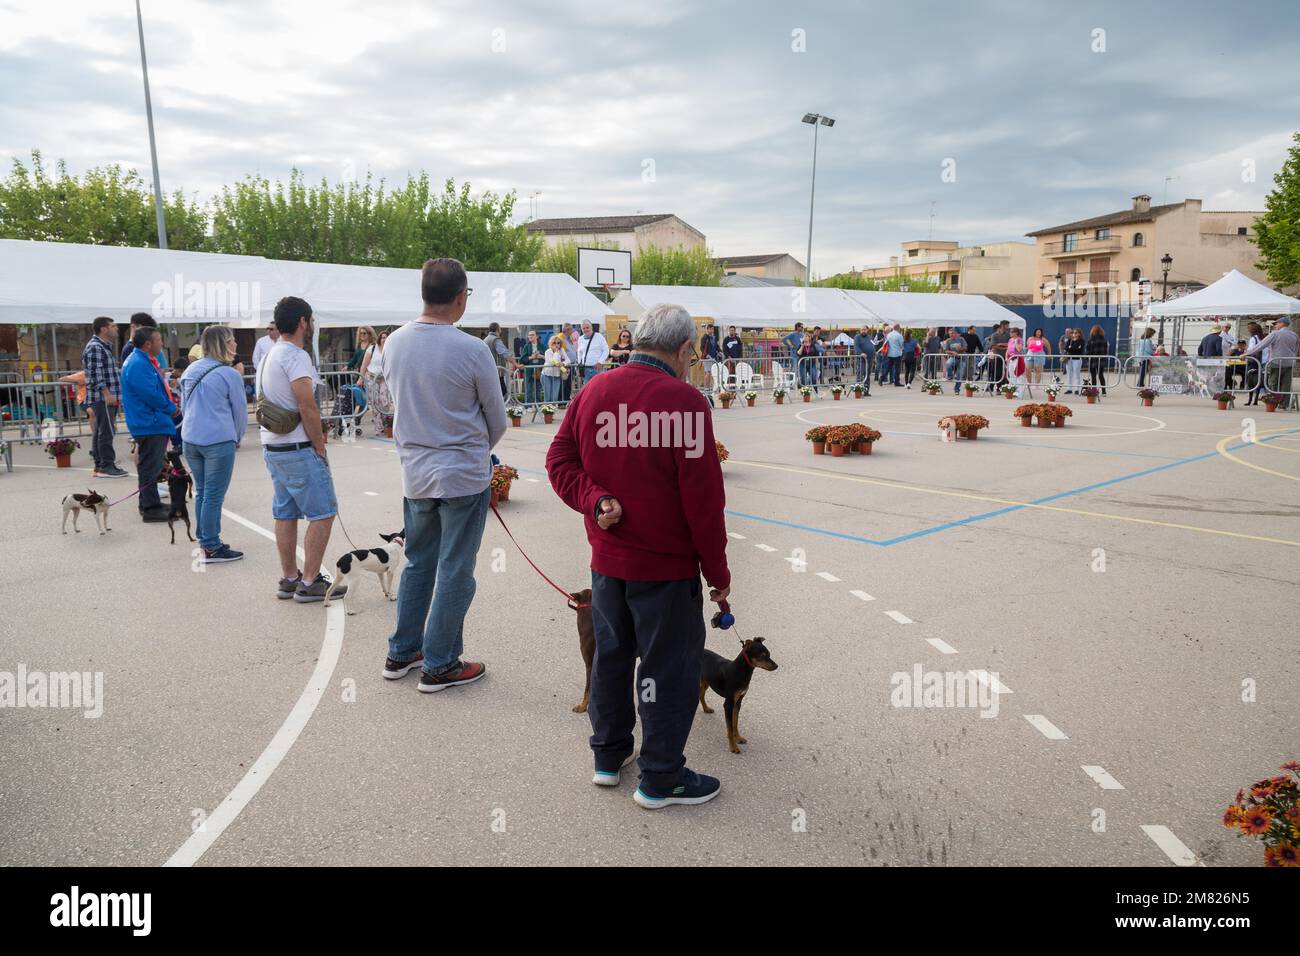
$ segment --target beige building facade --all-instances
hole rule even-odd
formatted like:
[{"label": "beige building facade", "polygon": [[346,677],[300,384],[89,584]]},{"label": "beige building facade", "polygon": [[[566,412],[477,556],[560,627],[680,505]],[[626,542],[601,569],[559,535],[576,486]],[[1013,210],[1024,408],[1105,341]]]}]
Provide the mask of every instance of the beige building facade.
[{"label": "beige building facade", "polygon": [[538,219],[528,223],[527,228],[530,233],[543,235],[549,248],[565,242],[575,242],[579,245],[600,243],[615,244],[620,249],[636,252],[649,247],[668,248],[694,248],[706,245],[706,238],[704,234],[673,214],[650,214],[645,215]]},{"label": "beige building facade", "polygon": [[1198,288],[1213,282],[1233,268],[1267,285],[1267,276],[1255,265],[1259,252],[1253,241],[1256,211],[1205,212],[1199,199],[1152,206],[1149,195],[1134,196],[1130,209],[1039,230],[1026,234],[1035,240],[1035,304],[1060,296],[1068,299],[1091,296],[1098,302],[1127,301],[1133,297],[1131,284],[1149,285],[1151,294],[1161,298],[1163,276],[1161,260],[1167,253],[1172,259],[1169,275],[1169,287]]},{"label": "beige building facade", "polygon": [[901,243],[900,256],[891,256],[888,263],[866,267],[857,273],[865,278],[879,280],[897,277],[922,280],[928,278],[946,292],[992,295],[1029,295],[1033,290],[1035,257],[1033,244],[1014,241],[965,246],[951,240],[914,240]]},{"label": "beige building facade", "polygon": [[714,261],[721,267],[727,275],[740,275],[768,279],[804,280],[806,273],[806,268],[804,264],[788,253],[778,254],[730,256],[717,257]]}]

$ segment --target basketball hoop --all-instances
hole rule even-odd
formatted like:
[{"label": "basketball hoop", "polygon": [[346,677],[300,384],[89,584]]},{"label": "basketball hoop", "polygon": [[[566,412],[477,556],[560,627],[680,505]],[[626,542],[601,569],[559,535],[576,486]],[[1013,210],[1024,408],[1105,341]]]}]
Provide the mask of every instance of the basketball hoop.
[{"label": "basketball hoop", "polygon": [[605,293],[605,300],[607,304],[612,303],[624,287],[622,283],[616,282],[609,282],[600,284]]}]

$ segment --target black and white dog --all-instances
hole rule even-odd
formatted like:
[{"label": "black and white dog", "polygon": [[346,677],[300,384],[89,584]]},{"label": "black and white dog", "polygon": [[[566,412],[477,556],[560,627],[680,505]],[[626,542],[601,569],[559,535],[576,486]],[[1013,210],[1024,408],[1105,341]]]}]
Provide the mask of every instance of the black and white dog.
[{"label": "black and white dog", "polygon": [[93,514],[101,535],[112,529],[108,528],[108,516],[110,505],[107,498],[90,489],[89,494],[74,494],[66,496],[62,502],[62,533],[66,535],[66,527],[69,514],[71,514],[75,533],[79,533],[77,519],[82,509],[90,510]]},{"label": "black and white dog", "polygon": [[[379,534],[388,543],[387,547],[350,551],[341,556],[336,563],[336,572],[325,597],[324,604],[327,608],[335,589],[344,584],[348,576],[358,570],[369,571],[376,574],[385,595],[389,601],[396,601],[396,594],[393,585],[394,574],[399,568],[404,557],[404,530],[390,534]],[[350,615],[356,613],[348,609],[348,597],[351,587],[343,591],[342,597],[346,613]]]}]

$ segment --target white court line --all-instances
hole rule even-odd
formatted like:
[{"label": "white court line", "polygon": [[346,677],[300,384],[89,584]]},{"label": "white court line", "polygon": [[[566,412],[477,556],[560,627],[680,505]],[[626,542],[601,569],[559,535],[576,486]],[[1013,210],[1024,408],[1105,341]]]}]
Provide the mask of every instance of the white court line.
[{"label": "white court line", "polygon": [[1177,866],[1203,866],[1204,864],[1196,859],[1196,855],[1166,827],[1161,825],[1142,825],[1141,829],[1169,858]]},{"label": "white court line", "polygon": [[[287,754],[310,719],[328,687],[341,651],[346,618],[341,601],[326,609],[326,626],[316,665],[296,703],[268,745],[242,778],[209,816],[201,829],[194,832],[163,865],[171,867],[193,866],[256,795]],[[276,539],[273,533],[234,513],[223,509],[222,514],[239,524],[272,541]],[[303,560],[303,550],[297,549],[298,559]]]},{"label": "white court line", "polygon": [[754,545],[756,548],[766,552],[773,552],[777,549],[765,544],[759,543]]},{"label": "white court line", "polygon": [[914,623],[909,617],[896,610],[890,610],[885,612],[887,616],[888,616],[899,624],[910,624]]},{"label": "white court line", "polygon": [[376,497],[380,494],[372,491],[366,491],[363,493],[367,496],[372,496]]},{"label": "white court line", "polygon": [[540,483],[540,479],[529,477],[528,476],[525,480],[532,483]]},{"label": "white court line", "polygon": [[925,641],[945,655],[958,654],[957,650],[941,639],[937,638],[929,638]]},{"label": "white court line", "polygon": [[730,538],[738,540],[746,540],[746,536],[736,533],[732,532],[728,532],[727,535]]},{"label": "white court line", "polygon": [[1035,714],[1025,714],[1025,719],[1048,739],[1053,740],[1064,740],[1069,739],[1065,734],[1056,727],[1044,716]]},{"label": "white court line", "polygon": [[1004,693],[1009,694],[1014,692],[1007,686],[995,675],[990,674],[987,670],[976,670],[971,672],[978,679],[980,683],[989,686],[991,681],[991,689],[993,693],[1002,694]]},{"label": "white court line", "polygon": [[821,572],[817,572],[817,576],[829,582],[837,583],[842,580],[828,572],[823,571]]},{"label": "white court line", "polygon": [[865,602],[876,600],[873,596],[861,590],[851,590],[849,593]]},{"label": "white court line", "polygon": [[1108,772],[1103,767],[1094,765],[1085,765],[1080,768],[1104,790],[1124,790],[1125,788]]}]

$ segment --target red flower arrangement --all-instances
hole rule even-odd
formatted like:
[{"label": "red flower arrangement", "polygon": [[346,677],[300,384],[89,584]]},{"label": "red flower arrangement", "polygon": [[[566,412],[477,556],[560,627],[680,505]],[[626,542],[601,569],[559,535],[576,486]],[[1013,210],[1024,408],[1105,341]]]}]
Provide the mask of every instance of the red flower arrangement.
[{"label": "red flower arrangement", "polygon": [[1283,774],[1258,781],[1251,786],[1249,793],[1239,791],[1233,804],[1226,808],[1222,824],[1229,829],[1235,828],[1243,835],[1260,838],[1265,845],[1264,862],[1267,867],[1300,867],[1300,761],[1292,760],[1282,765]]},{"label": "red flower arrangement", "polygon": [[715,444],[719,462],[720,464],[729,459],[729,452],[723,443],[715,439]]}]

